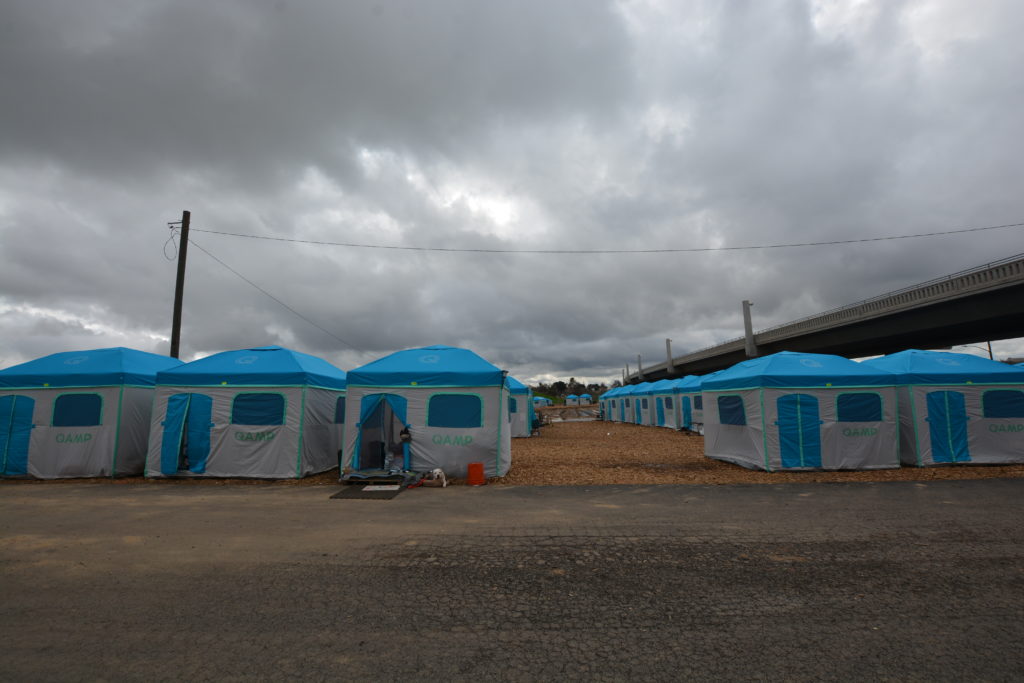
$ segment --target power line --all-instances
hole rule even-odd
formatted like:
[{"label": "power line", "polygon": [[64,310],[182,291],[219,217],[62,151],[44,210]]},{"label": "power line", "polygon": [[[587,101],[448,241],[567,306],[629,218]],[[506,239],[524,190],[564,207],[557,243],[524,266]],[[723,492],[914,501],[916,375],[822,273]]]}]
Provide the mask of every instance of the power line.
[{"label": "power line", "polygon": [[457,248],[384,245],[308,240],[237,233],[193,228],[192,231],[227,236],[283,242],[355,248],[428,252],[521,254],[625,254],[680,253],[774,249],[850,244],[940,236],[1019,227],[1024,226],[1024,222],[1010,224],[902,235],[829,241],[759,245],[650,249],[618,249],[572,250],[568,249],[524,250],[484,248]]},{"label": "power line", "polygon": [[336,335],[302,314],[267,291],[237,271],[203,247],[191,239],[190,241],[191,245],[202,251],[208,256],[241,279],[301,319],[312,325],[339,342],[353,350],[362,353],[358,348]]}]

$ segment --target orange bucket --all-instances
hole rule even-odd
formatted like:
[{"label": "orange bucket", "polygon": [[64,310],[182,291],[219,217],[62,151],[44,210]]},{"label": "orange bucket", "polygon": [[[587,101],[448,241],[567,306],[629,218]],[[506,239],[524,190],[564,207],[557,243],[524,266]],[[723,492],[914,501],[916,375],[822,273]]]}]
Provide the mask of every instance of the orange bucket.
[{"label": "orange bucket", "polygon": [[468,484],[472,486],[478,486],[486,484],[484,473],[484,463],[479,462],[468,463],[467,474]]}]

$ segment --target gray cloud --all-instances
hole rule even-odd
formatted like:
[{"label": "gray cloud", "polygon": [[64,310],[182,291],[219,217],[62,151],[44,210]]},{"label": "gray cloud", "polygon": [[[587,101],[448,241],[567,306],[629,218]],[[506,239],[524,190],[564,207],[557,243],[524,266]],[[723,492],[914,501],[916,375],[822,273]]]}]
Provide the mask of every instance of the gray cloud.
[{"label": "gray cloud", "polygon": [[[5,363],[69,348],[122,344],[156,351],[167,348],[175,266],[164,254],[168,222],[192,209],[195,243],[324,329],[318,329],[258,291],[197,248],[190,250],[183,345],[187,357],[240,346],[279,343],[326,357],[347,369],[399,348],[438,342],[469,346],[521,376],[615,377],[638,354],[660,361],[667,336],[681,353],[740,334],[739,300],[754,299],[756,327],[776,324],[1018,252],[1020,230],[844,246],[693,254],[611,255],[440,254],[270,242],[208,234],[205,230],[351,243],[511,249],[624,249],[828,241],[1022,221],[1020,195],[1024,49],[1018,41],[1024,10],[1006,0],[969,13],[941,2],[827,3],[782,0],[762,3],[565,2],[199,2],[91,0],[75,3],[19,0],[0,9],[0,80],[9,104],[0,109],[0,327]],[[1004,352],[1024,355],[1020,341],[1007,341]]]}]

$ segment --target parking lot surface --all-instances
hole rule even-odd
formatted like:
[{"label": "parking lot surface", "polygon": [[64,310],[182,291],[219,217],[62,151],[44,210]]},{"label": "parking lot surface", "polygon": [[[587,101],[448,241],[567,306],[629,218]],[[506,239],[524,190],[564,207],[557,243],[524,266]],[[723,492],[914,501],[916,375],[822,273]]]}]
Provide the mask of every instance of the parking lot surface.
[{"label": "parking lot surface", "polygon": [[390,501],[329,499],[339,487],[210,487],[72,484],[0,486],[0,678],[7,680],[538,680],[827,679],[1012,680],[1024,672],[1024,479],[968,481],[744,486],[467,487],[409,490]]}]

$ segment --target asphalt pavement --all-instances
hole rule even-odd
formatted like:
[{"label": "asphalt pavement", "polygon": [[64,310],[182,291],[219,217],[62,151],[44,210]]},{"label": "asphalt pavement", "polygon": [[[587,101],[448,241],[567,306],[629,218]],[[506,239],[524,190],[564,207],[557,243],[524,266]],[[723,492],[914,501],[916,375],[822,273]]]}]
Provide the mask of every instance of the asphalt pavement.
[{"label": "asphalt pavement", "polygon": [[392,500],[331,500],[338,487],[55,484],[0,484],[0,680],[747,680],[1020,680],[1024,672],[1024,479],[967,481],[738,486],[458,487],[407,490]]}]

